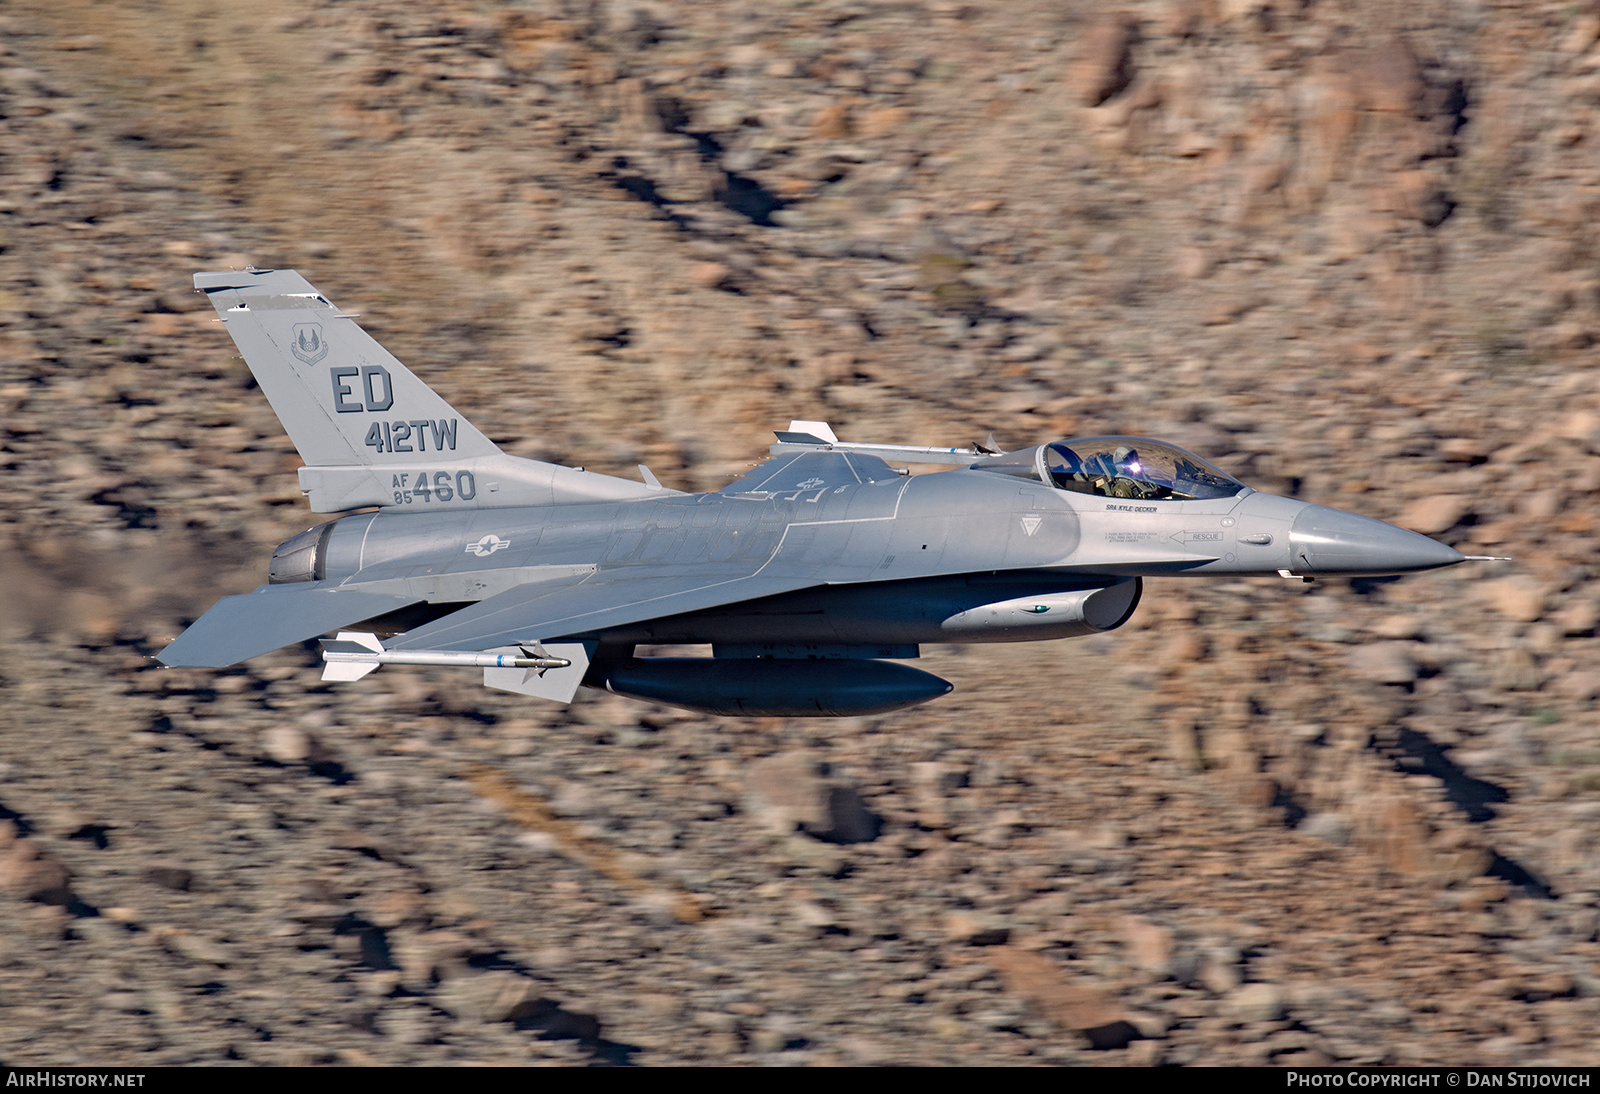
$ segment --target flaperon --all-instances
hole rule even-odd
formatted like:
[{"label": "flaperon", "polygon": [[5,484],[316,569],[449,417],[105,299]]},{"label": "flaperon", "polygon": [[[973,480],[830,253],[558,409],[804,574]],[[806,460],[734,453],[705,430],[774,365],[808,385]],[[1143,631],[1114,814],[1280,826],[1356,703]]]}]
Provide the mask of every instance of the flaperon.
[{"label": "flaperon", "polygon": [[[159,655],[167,666],[221,667],[325,633],[325,679],[357,680],[384,663],[481,666],[487,685],[567,703],[582,685],[719,714],[829,715],[885,712],[949,692],[947,681],[905,665],[923,643],[1023,641],[1072,637],[1118,628],[1138,606],[1143,577],[1193,575],[1385,575],[1427,570],[1467,560],[1451,547],[1377,520],[1254,490],[1187,451],[1133,436],[1071,439],[1003,453],[990,446],[935,448],[840,442],[825,423],[798,421],[779,433],[771,458],[719,491],[693,495],[664,488],[646,468],[641,483],[507,455],[291,269],[196,274],[301,455],[300,484],[314,511],[351,513],[290,538],[273,553],[269,585],[222,600]],[[635,658],[638,644],[711,644],[710,658]],[[892,463],[951,464],[947,472],[910,478]]]}]

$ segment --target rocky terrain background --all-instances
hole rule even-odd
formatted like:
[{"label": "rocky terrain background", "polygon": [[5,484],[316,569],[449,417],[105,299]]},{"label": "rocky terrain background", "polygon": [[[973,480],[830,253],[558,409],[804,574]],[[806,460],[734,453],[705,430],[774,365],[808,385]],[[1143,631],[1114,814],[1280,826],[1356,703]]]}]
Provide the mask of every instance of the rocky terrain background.
[{"label": "rocky terrain background", "polygon": [[[851,0],[469,3],[12,0],[0,10],[0,1053],[5,1064],[554,1063],[1595,1063],[1600,1035],[1600,761],[1596,510],[1600,484],[1600,8],[1589,2],[1310,0]],[[516,453],[703,490],[735,477],[791,417],[828,419],[844,439],[955,445],[993,433],[1008,447],[1110,430],[1172,438],[1259,487],[1401,523],[1475,552],[1516,556],[1394,582],[1154,581],[1128,627],[1087,641],[926,651],[955,694],[907,713],[840,721],[710,719],[592,695],[565,709],[482,689],[468,672],[392,668],[357,685],[323,686],[309,647],[220,672],[161,670],[150,656],[217,598],[260,583],[271,546],[314,522],[295,486],[296,455],[189,277],[243,264],[296,266],[494,438]]]}]

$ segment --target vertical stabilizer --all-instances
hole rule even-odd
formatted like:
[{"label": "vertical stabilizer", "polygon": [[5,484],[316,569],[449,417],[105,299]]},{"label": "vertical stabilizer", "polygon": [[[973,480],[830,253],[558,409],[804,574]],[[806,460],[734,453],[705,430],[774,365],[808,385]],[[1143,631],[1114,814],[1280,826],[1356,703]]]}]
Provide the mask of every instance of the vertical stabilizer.
[{"label": "vertical stabilizer", "polygon": [[248,270],[196,274],[195,287],[206,293],[303,459],[310,466],[371,465],[393,455],[431,455],[437,458],[468,459],[499,454],[499,448],[293,270]]},{"label": "vertical stabilizer", "polygon": [[196,273],[195,288],[206,293],[302,458],[301,487],[316,512],[329,512],[375,506],[413,511],[569,503],[643,496],[649,489],[643,484],[507,455],[294,270],[248,270]]}]

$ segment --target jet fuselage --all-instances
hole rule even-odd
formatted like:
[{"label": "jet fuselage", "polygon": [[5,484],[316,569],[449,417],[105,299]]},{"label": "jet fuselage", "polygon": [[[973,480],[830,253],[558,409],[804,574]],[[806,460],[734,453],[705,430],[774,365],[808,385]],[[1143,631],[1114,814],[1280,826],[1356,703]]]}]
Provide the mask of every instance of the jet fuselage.
[{"label": "jet fuselage", "polygon": [[[1201,500],[1140,500],[1087,495],[972,468],[911,477],[882,473],[843,485],[817,484],[810,455],[799,455],[756,486],[742,480],[723,491],[613,502],[429,513],[416,508],[346,517],[314,530],[315,555],[276,579],[299,577],[352,592],[389,593],[460,606],[530,582],[580,580],[591,574],[647,567],[653,572],[824,574],[824,584],[798,592],[594,631],[522,636],[528,641],[578,637],[614,644],[699,643],[745,648],[839,645],[911,646],[932,642],[1016,641],[1068,637],[1121,625],[1137,602],[1137,587],[1111,591],[1146,576],[1401,573],[1451,564],[1462,557],[1446,545],[1378,521],[1257,491]],[[979,608],[1014,603],[989,619],[971,615]],[[857,459],[857,473],[872,474],[869,461]]]}]

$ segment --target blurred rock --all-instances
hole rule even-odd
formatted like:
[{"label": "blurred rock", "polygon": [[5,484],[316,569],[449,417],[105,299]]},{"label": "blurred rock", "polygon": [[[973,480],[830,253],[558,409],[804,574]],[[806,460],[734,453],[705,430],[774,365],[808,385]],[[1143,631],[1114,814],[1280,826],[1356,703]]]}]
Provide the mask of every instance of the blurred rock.
[{"label": "blurred rock", "polygon": [[817,759],[808,753],[787,753],[767,758],[752,765],[745,781],[745,809],[773,831],[781,833],[799,829],[828,842],[847,844],[867,842],[876,839],[882,822],[868,809],[857,790],[822,775]]},{"label": "blurred rock", "polygon": [[197,964],[226,967],[233,963],[233,959],[227,948],[206,937],[179,929],[165,928],[157,930],[156,934],[162,946],[170,952]]},{"label": "blurred rock", "polygon": [[1186,711],[1180,711],[1169,718],[1167,728],[1168,751],[1171,758],[1184,769],[1193,772],[1205,771],[1206,764],[1200,731],[1192,715]]},{"label": "blurred rock", "polygon": [[910,119],[909,111],[899,107],[884,107],[864,112],[858,125],[859,135],[865,139],[870,140],[888,136],[903,128]]},{"label": "blurred rock", "polygon": [[1139,916],[1127,916],[1122,919],[1121,931],[1129,962],[1135,967],[1149,974],[1156,980],[1164,979],[1170,974],[1174,951],[1174,935],[1171,929]]},{"label": "blurred rock", "polygon": [[1209,645],[1203,636],[1193,629],[1184,629],[1173,637],[1167,649],[1165,661],[1169,664],[1179,664],[1204,660],[1209,651]]},{"label": "blurred rock", "polygon": [[1124,1011],[1110,994],[1090,985],[1072,982],[1058,963],[1043,955],[1010,947],[999,947],[986,957],[999,972],[1007,990],[1024,999],[1032,1011],[1061,1029],[1076,1031],[1084,1036],[1090,1047],[1098,1049],[1122,1048],[1139,1036],[1138,1028],[1128,1021]]},{"label": "blurred rock", "polygon": [[1359,53],[1354,59],[1354,67],[1367,108],[1376,111],[1410,116],[1415,113],[1422,100],[1424,88],[1417,62],[1408,45],[1401,38],[1389,38]]},{"label": "blurred rock", "polygon": [[1249,983],[1242,985],[1222,1000],[1222,1005],[1226,1013],[1239,1022],[1275,1022],[1285,1017],[1285,1011],[1282,991],[1277,985],[1265,983]]},{"label": "blurred rock", "polygon": [[1414,642],[1385,641],[1370,643],[1356,647],[1347,657],[1351,670],[1375,682],[1396,685],[1410,684],[1418,678],[1419,668],[1416,653],[1420,645]]},{"label": "blurred rock", "polygon": [[1202,949],[1197,975],[1198,982],[1215,995],[1226,996],[1238,987],[1244,977],[1240,964],[1241,956],[1237,947],[1224,943],[1214,943]]},{"label": "blurred rock", "polygon": [[69,905],[75,899],[70,888],[71,876],[65,866],[41,855],[37,846],[29,839],[15,839],[0,862],[0,887],[23,899],[54,905]]},{"label": "blurred rock", "polygon": [[945,916],[944,933],[947,940],[957,943],[978,946],[994,946],[1004,944],[1008,939],[1012,930],[1009,923],[1001,916],[965,912],[952,912]]},{"label": "blurred rock", "polygon": [[791,909],[793,921],[796,925],[813,932],[826,933],[841,926],[841,917],[824,905],[815,901],[799,901]]},{"label": "blurred rock", "polygon": [[1526,648],[1508,648],[1496,652],[1492,664],[1492,681],[1498,687],[1504,690],[1516,692],[1537,691],[1544,682],[1544,675],[1535,659]]},{"label": "blurred rock", "polygon": [[1306,816],[1297,829],[1301,834],[1341,846],[1349,843],[1351,836],[1351,824],[1337,813],[1329,812],[1320,812]]},{"label": "blurred rock", "polygon": [[1372,629],[1373,634],[1381,638],[1396,640],[1415,640],[1422,636],[1421,622],[1415,616],[1398,614],[1384,617],[1376,622]]},{"label": "blurred rock", "polygon": [[536,984],[525,977],[512,971],[487,971],[454,977],[445,983],[433,997],[438,1007],[452,1014],[475,1022],[490,1023],[512,1021],[537,998]]},{"label": "blurred rock", "polygon": [[1120,12],[1100,15],[1082,37],[1068,75],[1069,86],[1075,99],[1087,107],[1098,106],[1127,88],[1135,75],[1132,51],[1136,36],[1136,26],[1130,17]]},{"label": "blurred rock", "polygon": [[1588,702],[1600,696],[1600,669],[1579,668],[1571,671],[1561,676],[1555,683],[1555,690],[1572,699],[1582,702]]},{"label": "blurred rock", "polygon": [[456,975],[465,967],[467,957],[475,950],[475,943],[469,938],[453,931],[431,931],[425,932],[395,931],[390,934],[390,949],[408,988],[415,991],[426,991],[434,979],[444,980]]},{"label": "blurred rock", "polygon": [[1586,636],[1592,634],[1600,623],[1600,599],[1584,596],[1572,601],[1553,615],[1552,620],[1565,636]]},{"label": "blurred rock", "polygon": [[193,871],[187,868],[171,865],[153,865],[145,868],[144,874],[148,879],[163,887],[174,891],[183,892],[189,891],[193,886],[195,879]]},{"label": "blurred rock", "polygon": [[1556,423],[1555,430],[1557,436],[1567,440],[1578,442],[1590,453],[1600,453],[1600,413],[1593,409],[1580,407],[1569,411]]},{"label": "blurred rock", "polygon": [[1450,437],[1441,441],[1438,449],[1441,457],[1450,461],[1462,463],[1479,463],[1487,459],[1489,452],[1486,445],[1476,438],[1464,437]]},{"label": "blurred rock", "polygon": [[1518,509],[1522,516],[1535,521],[1547,521],[1559,514],[1563,509],[1566,499],[1565,492],[1559,489],[1553,488],[1528,492],[1518,499]]},{"label": "blurred rock", "polygon": [[1565,52],[1576,54],[1586,52],[1600,37],[1600,13],[1590,10],[1578,15],[1561,43],[1561,49]]},{"label": "blurred rock", "polygon": [[265,732],[262,739],[263,747],[269,757],[282,764],[294,764],[306,762],[314,753],[315,743],[311,735],[299,727],[287,725],[272,726]]},{"label": "blurred rock", "polygon": [[1177,249],[1173,268],[1180,276],[1190,280],[1200,279],[1209,274],[1213,267],[1212,257],[1203,248],[1192,246],[1185,246]]},{"label": "blurred rock", "polygon": [[693,283],[703,288],[713,289],[721,287],[728,281],[731,272],[726,265],[716,262],[704,262],[696,264],[690,271],[689,276]]},{"label": "blurred rock", "polygon": [[1544,614],[1547,593],[1543,586],[1527,578],[1519,577],[1508,577],[1485,583],[1480,587],[1480,593],[1497,612],[1512,620],[1520,622],[1534,622]]},{"label": "blurred rock", "polygon": [[787,833],[802,825],[822,826],[826,824],[827,785],[818,772],[818,761],[808,753],[787,753],[769,757],[753,764],[745,777],[745,810],[776,832]]},{"label": "blurred rock", "polygon": [[811,132],[813,137],[822,140],[846,140],[852,135],[853,127],[851,114],[852,104],[848,101],[839,101],[830,104],[819,111],[813,120]]},{"label": "blurred rock", "polygon": [[1401,513],[1396,522],[1401,526],[1426,535],[1438,535],[1456,526],[1472,510],[1469,498],[1457,495],[1438,495],[1421,499],[1408,505]]}]

